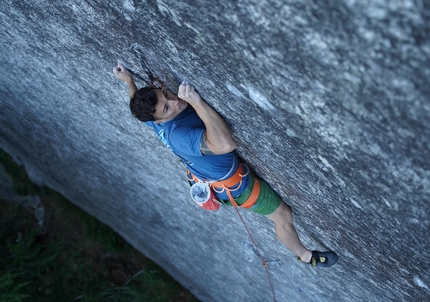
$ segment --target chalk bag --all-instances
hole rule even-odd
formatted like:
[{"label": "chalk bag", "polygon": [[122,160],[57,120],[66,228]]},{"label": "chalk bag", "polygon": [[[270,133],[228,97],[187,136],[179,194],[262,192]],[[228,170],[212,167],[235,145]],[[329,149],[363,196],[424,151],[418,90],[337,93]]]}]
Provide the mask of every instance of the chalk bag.
[{"label": "chalk bag", "polygon": [[218,210],[220,206],[219,202],[216,198],[213,191],[210,187],[208,183],[200,182],[196,182],[198,183],[193,184],[190,189],[190,194],[192,198],[196,203],[199,206],[205,209],[206,210]]}]

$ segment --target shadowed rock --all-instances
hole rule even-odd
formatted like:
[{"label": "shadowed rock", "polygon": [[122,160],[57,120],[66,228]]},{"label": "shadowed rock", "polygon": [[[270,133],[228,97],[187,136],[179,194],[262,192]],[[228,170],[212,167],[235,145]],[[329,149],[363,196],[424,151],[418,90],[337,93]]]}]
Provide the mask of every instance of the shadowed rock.
[{"label": "shadowed rock", "polygon": [[271,292],[263,268],[247,243],[249,239],[234,211],[229,207],[213,213],[198,209],[190,199],[182,167],[151,130],[130,116],[126,86],[113,76],[112,69],[119,59],[136,71],[142,72],[129,48],[134,42],[140,46],[152,70],[174,91],[183,79],[187,79],[232,127],[240,156],[292,206],[296,227],[305,245],[312,249],[332,249],[340,255],[339,263],[329,269],[313,269],[300,263],[276,239],[269,220],[246,211],[242,213],[264,256],[272,260],[269,269],[278,301],[425,301],[430,297],[430,279],[427,260],[430,234],[430,128],[430,79],[429,5],[424,1],[325,1],[238,1],[130,1],[21,1],[3,0],[0,5],[0,62],[2,66],[0,93],[0,146],[24,164],[34,182],[48,185],[117,231],[129,242],[158,263],[202,301],[271,301]]}]

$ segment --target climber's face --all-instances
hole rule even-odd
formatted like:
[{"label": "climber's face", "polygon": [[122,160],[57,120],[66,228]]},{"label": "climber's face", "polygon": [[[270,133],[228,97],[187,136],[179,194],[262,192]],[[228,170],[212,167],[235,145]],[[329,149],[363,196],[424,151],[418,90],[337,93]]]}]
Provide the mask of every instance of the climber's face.
[{"label": "climber's face", "polygon": [[155,121],[158,123],[166,122],[175,118],[186,108],[188,104],[184,100],[180,99],[177,95],[167,90],[157,89],[156,93],[158,101],[156,106],[156,110],[154,116],[157,120]]}]

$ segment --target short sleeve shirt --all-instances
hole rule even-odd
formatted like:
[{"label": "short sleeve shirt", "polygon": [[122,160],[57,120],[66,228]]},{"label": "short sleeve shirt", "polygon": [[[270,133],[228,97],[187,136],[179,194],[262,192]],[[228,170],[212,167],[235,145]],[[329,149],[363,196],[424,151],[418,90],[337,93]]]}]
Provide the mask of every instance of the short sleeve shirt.
[{"label": "short sleeve shirt", "polygon": [[[217,155],[202,155],[200,148],[200,143],[205,127],[203,122],[192,107],[188,106],[182,113],[174,119],[163,123],[158,124],[152,121],[144,123],[153,128],[164,144],[176,154],[186,165],[191,172],[199,179],[212,180],[218,180],[230,177],[237,169],[239,163],[237,153],[233,151],[229,153]],[[246,189],[248,178],[244,178],[241,188],[234,192],[236,196]],[[224,193],[218,198],[227,199],[227,195]]]}]

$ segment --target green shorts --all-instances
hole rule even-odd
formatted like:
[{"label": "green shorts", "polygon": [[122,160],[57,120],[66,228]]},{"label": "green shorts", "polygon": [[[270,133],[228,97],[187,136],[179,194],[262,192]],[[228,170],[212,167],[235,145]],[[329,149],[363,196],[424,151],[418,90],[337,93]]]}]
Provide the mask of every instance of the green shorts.
[{"label": "green shorts", "polygon": [[[259,214],[266,215],[272,214],[279,206],[281,201],[280,197],[270,188],[266,182],[261,179],[257,177],[257,179],[260,184],[260,193],[258,198],[256,202],[249,210],[253,211]],[[243,193],[239,196],[235,198],[235,200],[239,206],[247,200],[251,193],[254,185],[254,179],[255,175],[251,174],[249,181],[248,186]],[[225,205],[231,206],[231,202],[228,200],[224,200],[221,202]]]}]

